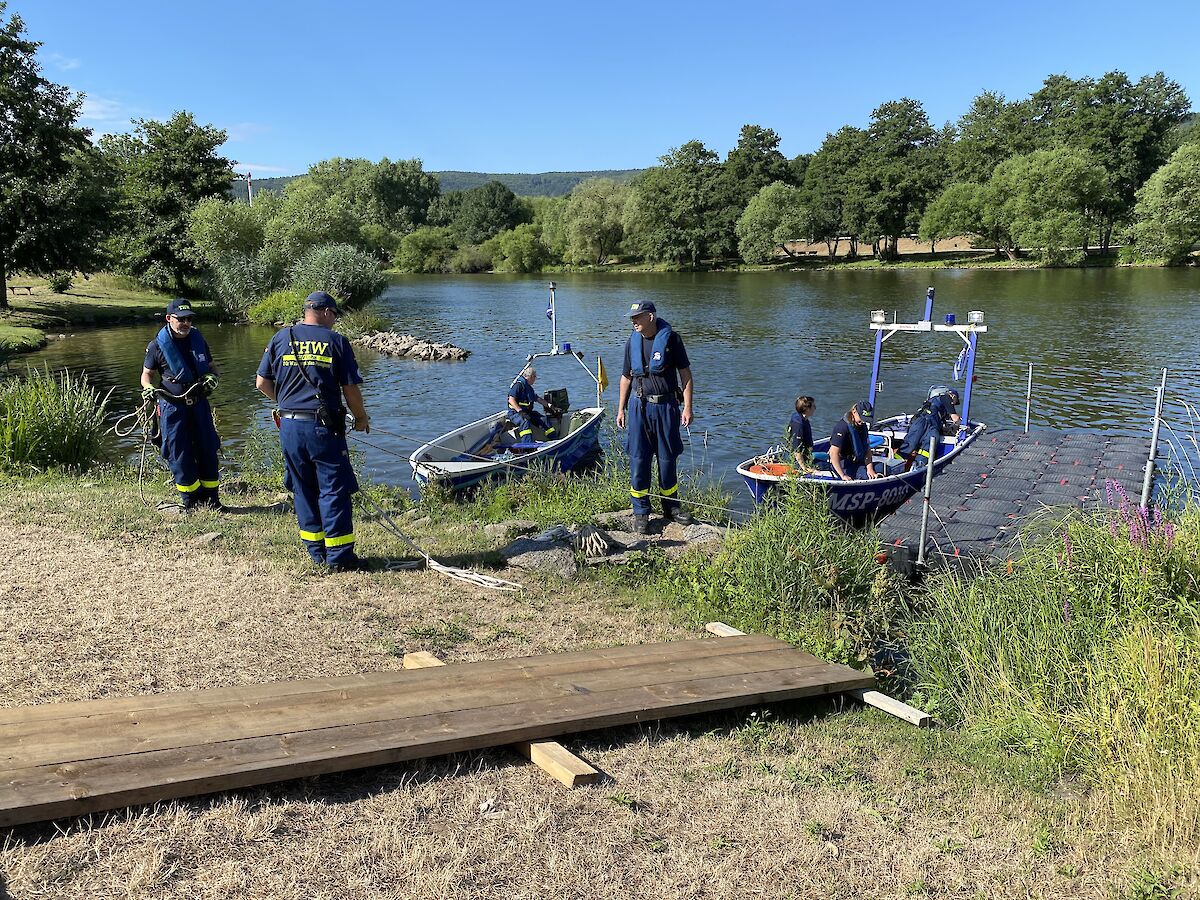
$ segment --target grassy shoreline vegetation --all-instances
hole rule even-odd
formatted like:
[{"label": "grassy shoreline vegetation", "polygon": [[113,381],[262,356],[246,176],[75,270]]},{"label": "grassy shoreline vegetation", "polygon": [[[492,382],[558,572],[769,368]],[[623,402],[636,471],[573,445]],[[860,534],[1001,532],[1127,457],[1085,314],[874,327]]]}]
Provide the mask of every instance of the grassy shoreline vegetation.
[{"label": "grassy shoreline vegetation", "polygon": [[[1196,891],[1200,876],[1200,739],[1200,509],[1190,500],[1171,512],[1142,513],[1120,494],[1096,516],[1070,515],[1026,536],[1026,553],[1011,565],[968,580],[947,573],[910,586],[876,563],[873,534],[845,531],[826,514],[820,497],[797,487],[732,531],[721,549],[671,559],[652,551],[623,566],[587,571],[575,583],[522,572],[523,594],[499,599],[424,572],[326,576],[302,559],[283,485],[275,434],[257,431],[225,469],[230,515],[163,516],[152,504],[169,496],[167,472],[153,466],[145,484],[86,440],[36,440],[38,432],[93,434],[102,398],[48,375],[5,381],[0,403],[26,390],[25,443],[45,453],[0,456],[0,499],[14,524],[15,549],[3,562],[3,615],[23,625],[0,636],[5,706],[397,667],[404,652],[424,648],[454,661],[686,636],[713,619],[784,638],[819,655],[858,667],[892,667],[885,688],[935,712],[940,728],[921,733],[873,711],[801,704],[579,737],[574,743],[615,778],[614,783],[565,799],[522,773],[515,795],[499,750],[170,804],[68,823],[49,842],[9,836],[0,847],[0,869],[16,896],[50,879],[64,892],[97,891],[121,868],[149,867],[128,896],[195,896],[198,884],[241,884],[201,844],[215,826],[245,854],[254,829],[274,852],[292,859],[295,835],[306,842],[379,841],[378,816],[418,802],[443,823],[435,833],[420,827],[381,858],[421,857],[425,877],[450,877],[448,896],[466,896],[460,865],[501,867],[516,881],[535,872],[570,892],[595,876],[583,860],[547,873],[538,853],[499,854],[494,838],[468,840],[479,820],[453,811],[501,795],[517,829],[547,803],[569,833],[583,824],[621,853],[622,871],[660,856],[676,887],[716,864],[734,880],[763,876],[781,892],[798,883],[832,896],[974,893],[986,896],[1170,897]],[[463,502],[431,491],[415,502],[405,492],[375,484],[364,487],[429,553],[454,564],[493,570],[502,540],[482,527],[509,518],[578,525],[627,504],[624,460],[616,453],[596,473],[574,479],[548,473],[491,486]],[[368,559],[412,558],[412,552],[361,511],[355,528]],[[721,507],[728,500],[701,483],[683,488],[698,505]],[[762,869],[761,842],[803,870]],[[304,872],[305,883],[337,893],[339,874]],[[61,866],[87,846],[110,864]],[[49,451],[70,446],[86,450],[58,459]],[[70,547],[74,565],[64,564],[54,546]],[[247,887],[245,896],[272,896],[272,889]],[[333,827],[331,796],[345,807]],[[888,865],[857,867],[867,855]],[[164,564],[175,588],[162,590]],[[183,864],[162,865],[162,851]]]}]

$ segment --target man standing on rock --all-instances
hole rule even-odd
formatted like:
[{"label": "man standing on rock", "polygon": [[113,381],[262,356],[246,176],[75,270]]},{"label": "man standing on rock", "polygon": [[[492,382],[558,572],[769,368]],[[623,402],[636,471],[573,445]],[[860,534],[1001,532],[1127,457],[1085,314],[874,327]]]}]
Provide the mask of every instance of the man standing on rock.
[{"label": "man standing on rock", "polygon": [[[208,397],[218,385],[218,372],[207,344],[193,324],[194,312],[186,299],[173,299],[167,307],[164,326],[146,350],[140,382],[144,401],[148,404],[156,398],[162,438],[162,453],[169,465],[180,499],[180,505],[186,512],[200,505],[221,510],[219,495],[219,442]],[[160,387],[155,388],[154,377],[160,378]]]},{"label": "man standing on rock", "polygon": [[366,564],[356,556],[352,514],[352,496],[359,488],[348,454],[346,438],[346,406],[352,412],[354,431],[369,432],[369,418],[365,410],[360,387],[362,380],[350,342],[331,328],[339,311],[335,299],[319,290],[309,295],[304,304],[304,322],[278,331],[267,347],[255,378],[258,390],[277,404],[281,443],[285,461],[285,486],[293,493],[301,540],[313,561],[334,571],[366,570]]},{"label": "man standing on rock", "polygon": [[659,490],[664,518],[687,526],[695,520],[681,508],[678,497],[677,460],[683,449],[679,426],[689,427],[692,420],[693,382],[689,359],[682,339],[665,320],[658,318],[654,302],[645,301],[631,305],[629,313],[634,328],[626,345],[619,394],[617,421],[618,429],[626,426],[628,406],[628,431],[626,445],[631,467],[631,496],[634,532],[647,533],[651,507],[650,498],[652,458],[657,457]]}]

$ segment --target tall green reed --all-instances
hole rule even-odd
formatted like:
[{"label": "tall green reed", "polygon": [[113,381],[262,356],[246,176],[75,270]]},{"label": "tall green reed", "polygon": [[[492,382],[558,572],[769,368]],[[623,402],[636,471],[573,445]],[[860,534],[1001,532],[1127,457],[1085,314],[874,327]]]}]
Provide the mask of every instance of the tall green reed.
[{"label": "tall green reed", "polygon": [[1115,810],[1136,810],[1151,834],[1176,851],[1185,846],[1180,836],[1200,837],[1200,803],[1194,799],[1200,762],[1200,584],[1200,510],[1191,504],[1172,522],[1155,511],[1141,511],[1110,484],[1114,508],[1094,515],[1071,514],[1047,534],[1028,542],[1021,558],[1005,570],[986,572],[970,582],[950,574],[934,579],[909,631],[913,663],[920,676],[921,702],[975,737],[1004,750],[1026,753],[1050,773],[1072,772],[1104,789]]},{"label": "tall green reed", "polygon": [[85,472],[100,456],[103,446],[105,418],[109,395],[102,396],[85,376],[64,372],[53,374],[45,370],[28,370],[25,375],[0,382],[0,469],[11,471],[42,470],[56,468],[74,472]]}]

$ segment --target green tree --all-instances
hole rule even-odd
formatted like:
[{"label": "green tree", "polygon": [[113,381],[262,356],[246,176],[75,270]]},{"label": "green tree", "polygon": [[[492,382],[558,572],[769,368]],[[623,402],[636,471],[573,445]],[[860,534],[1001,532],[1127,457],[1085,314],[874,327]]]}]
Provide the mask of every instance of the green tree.
[{"label": "green tree", "polygon": [[304,178],[288,184],[265,225],[265,253],[274,266],[286,268],[316,246],[324,244],[350,244],[360,246],[361,224],[345,196],[330,193],[320,184]]},{"label": "green tree", "polygon": [[333,158],[314,164],[305,177],[320,188],[326,196],[340,196],[362,225],[377,226],[402,235],[425,223],[430,205],[441,192],[436,175],[424,171],[420,159],[392,161],[386,158],[375,164],[365,159]]},{"label": "green tree", "polygon": [[831,260],[836,257],[841,237],[851,237],[850,257],[857,256],[856,238],[863,230],[862,204],[856,191],[852,197],[852,186],[856,188],[854,176],[860,169],[866,156],[867,146],[867,135],[865,131],[851,126],[844,126],[836,132],[827,135],[821,146],[807,163],[803,187],[805,204],[809,211],[812,237],[825,243]]},{"label": "green tree", "polygon": [[27,39],[23,21],[16,13],[4,20],[6,4],[0,1],[0,308],[7,308],[7,277],[18,268],[43,273],[59,269],[89,269],[95,261],[107,204],[101,196],[104,184],[100,162],[90,150],[87,131],[77,126],[82,98],[43,78],[35,55],[41,43]]},{"label": "green tree", "polygon": [[1200,142],[1189,142],[1180,147],[1161,168],[1152,175],[1138,193],[1135,214],[1135,250],[1144,259],[1162,258],[1176,264],[1186,258],[1195,244],[1200,241]]},{"label": "green tree", "polygon": [[986,224],[1010,235],[1013,243],[1008,255],[1013,256],[1017,246],[1036,248],[1048,262],[1062,262],[1069,258],[1070,252],[1081,250],[1091,227],[1096,207],[1105,195],[1106,181],[1104,169],[1081,150],[1071,147],[1060,147],[1053,150],[1042,150],[1009,159],[998,165],[983,195],[983,218]]},{"label": "green tree", "polygon": [[858,199],[862,206],[862,223],[870,234],[877,234],[882,238],[881,255],[888,260],[896,256],[898,239],[902,235],[915,230],[925,206],[941,187],[944,157],[941,137],[932,127],[920,103],[907,98],[883,104],[873,112],[867,132],[866,157],[851,180],[858,188]]},{"label": "green tree", "polygon": [[565,259],[571,263],[603,265],[617,248],[624,236],[623,212],[629,193],[629,187],[609,179],[596,178],[583,181],[573,189],[562,213],[562,224],[566,239]]},{"label": "green tree", "polygon": [[761,189],[749,202],[736,227],[739,253],[746,262],[765,263],[774,258],[780,249],[790,257],[795,257],[785,244],[790,240],[807,239],[810,235],[811,219],[803,201],[803,190],[779,181]]},{"label": "green tree", "polygon": [[191,113],[182,110],[165,122],[136,120],[133,134],[107,136],[101,140],[101,148],[113,164],[120,180],[120,231],[111,248],[120,269],[160,287],[182,288],[185,277],[198,273],[198,253],[188,234],[191,211],[205,197],[224,196],[232,183],[232,162],[216,153],[226,139],[226,132],[213,126],[197,124]]},{"label": "green tree", "polygon": [[1029,124],[1026,120],[1027,105],[1007,102],[1003,94],[985,91],[973,99],[970,109],[958,120],[956,139],[947,146],[947,163],[952,178],[957,181],[982,183],[988,181],[997,164],[1010,157],[1034,150]]},{"label": "green tree", "polygon": [[733,249],[733,231],[724,227],[722,215],[727,206],[721,191],[721,165],[718,155],[698,141],[691,141],[661,157],[662,166],[647,170],[636,183],[627,201],[623,221],[633,243],[645,257],[652,260],[669,261],[698,267],[703,259],[729,255]]},{"label": "green tree", "polygon": [[395,265],[404,272],[428,274],[449,271],[449,263],[456,249],[455,237],[451,227],[422,227],[404,236],[394,259]]},{"label": "green tree", "polygon": [[502,231],[511,229],[527,220],[529,213],[511,190],[498,181],[491,181],[481,186],[464,192],[451,224],[457,234],[460,245],[481,243]]},{"label": "green tree", "polygon": [[919,227],[920,239],[931,242],[931,250],[935,250],[937,241],[964,235],[987,236],[987,228],[982,217],[982,200],[983,186],[974,182],[959,182],[949,186],[933,201],[927,206]]},{"label": "green tree", "polygon": [[494,270],[498,272],[513,273],[539,272],[549,260],[549,253],[541,238],[541,226],[525,222],[508,231],[500,232],[488,241],[480,248],[483,253],[491,256]]},{"label": "green tree", "polygon": [[188,235],[204,262],[209,265],[234,252],[248,256],[256,256],[264,245],[265,229],[261,213],[262,206],[250,208],[247,204],[218,197],[209,197],[200,201],[190,213],[188,229]]}]

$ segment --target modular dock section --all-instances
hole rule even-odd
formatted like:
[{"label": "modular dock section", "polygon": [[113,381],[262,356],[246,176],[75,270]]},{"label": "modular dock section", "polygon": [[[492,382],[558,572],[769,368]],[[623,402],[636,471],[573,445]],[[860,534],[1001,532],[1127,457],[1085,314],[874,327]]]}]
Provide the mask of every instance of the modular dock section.
[{"label": "modular dock section", "polygon": [[[1107,505],[1111,496],[1118,503],[1117,484],[1135,506],[1139,500],[1150,438],[1108,437],[1077,432],[988,430],[934,481],[926,553],[932,567],[958,561],[993,562],[1006,559],[1020,550],[1015,540],[1020,526],[1051,509],[1089,509]],[[919,549],[922,497],[919,493],[879,524],[881,542],[888,548],[905,548],[914,559]]]}]

